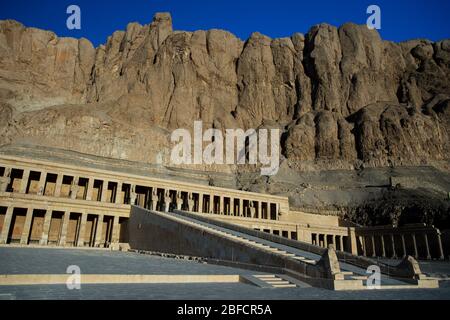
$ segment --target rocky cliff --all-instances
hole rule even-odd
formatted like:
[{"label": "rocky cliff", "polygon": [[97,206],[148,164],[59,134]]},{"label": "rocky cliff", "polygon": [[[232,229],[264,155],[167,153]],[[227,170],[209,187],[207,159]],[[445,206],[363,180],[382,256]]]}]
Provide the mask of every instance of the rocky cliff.
[{"label": "rocky cliff", "polygon": [[[205,128],[238,128],[276,127],[282,129],[281,143],[284,173],[343,169],[348,170],[404,166],[433,165],[448,173],[450,153],[450,40],[439,41],[415,40],[399,43],[383,41],[375,30],[349,23],[338,28],[325,24],[312,27],[306,35],[298,33],[286,38],[274,39],[255,32],[245,42],[227,31],[217,30],[186,32],[173,30],[170,14],[158,13],[150,25],[130,23],[125,31],[114,32],[105,44],[95,48],[87,39],[58,38],[54,33],[24,26],[12,20],[0,21],[0,144],[26,142],[103,156],[154,163],[170,147],[169,136],[174,128],[192,128],[194,120],[202,119]],[[225,171],[230,168],[214,168]]]}]

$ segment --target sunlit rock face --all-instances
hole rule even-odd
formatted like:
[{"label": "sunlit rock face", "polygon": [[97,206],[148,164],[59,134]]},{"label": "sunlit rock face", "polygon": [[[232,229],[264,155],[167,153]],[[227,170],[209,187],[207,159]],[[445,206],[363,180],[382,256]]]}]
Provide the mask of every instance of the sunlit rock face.
[{"label": "sunlit rock face", "polygon": [[282,144],[283,156],[295,166],[301,167],[306,162],[316,163],[315,168],[351,168],[361,162],[369,166],[414,165],[449,159],[450,40],[432,43],[426,40],[414,40],[399,44],[383,41],[375,30],[348,23],[338,28],[324,24],[312,27],[306,35],[295,34],[289,38],[273,39],[256,32],[245,42],[225,31],[219,30],[188,32],[173,31],[171,17],[165,13],[158,13],[151,24],[144,26],[131,22],[125,31],[114,32],[104,44],[95,49],[87,39],[59,38],[52,32],[28,28],[12,20],[0,21],[0,53],[1,143],[25,140],[105,156],[152,162],[156,159],[154,154],[170,147],[168,135],[175,128],[191,128],[195,120],[203,119],[204,127],[225,128],[257,128],[269,123],[283,130]]},{"label": "sunlit rock face", "polygon": [[[353,176],[352,170],[366,168],[392,168],[402,166],[435,166],[448,176],[450,148],[450,40],[439,41],[415,40],[399,43],[383,41],[376,30],[353,24],[346,24],[338,28],[325,24],[313,26],[306,35],[297,33],[285,38],[273,39],[255,32],[245,42],[224,30],[186,32],[173,30],[170,13],[158,13],[148,26],[130,22],[125,31],[115,31],[102,46],[96,48],[86,39],[59,38],[52,32],[26,27],[12,20],[0,21],[0,144],[26,143],[54,147],[107,157],[170,165],[168,157],[171,148],[170,133],[179,127],[192,130],[194,121],[202,119],[204,128],[228,129],[277,128],[281,130],[281,166],[278,176],[268,179],[248,173],[258,169],[235,166],[201,166],[194,169],[236,174],[238,187],[255,190],[288,195],[297,206],[344,205],[377,197],[371,192],[351,189],[356,185],[362,188],[376,176]],[[315,176],[326,170],[348,170],[348,178],[331,175]],[[389,172],[376,177],[383,186],[389,178]]]}]

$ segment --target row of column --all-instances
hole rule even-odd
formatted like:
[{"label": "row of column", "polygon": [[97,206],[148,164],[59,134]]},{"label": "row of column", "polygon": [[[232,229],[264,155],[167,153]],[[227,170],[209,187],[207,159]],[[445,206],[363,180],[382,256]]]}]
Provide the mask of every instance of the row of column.
[{"label": "row of column", "polygon": [[[195,199],[192,193],[187,193],[187,201],[182,201],[186,199],[181,199],[182,203],[181,207],[187,203],[187,210],[192,212],[205,213],[224,215],[231,215],[239,217],[244,217],[256,219],[278,220],[279,203],[274,203],[250,200],[240,198],[236,198],[219,195],[199,193],[197,194],[198,200]],[[205,197],[207,201],[205,204]]]},{"label": "row of column", "polygon": [[[324,248],[328,248],[329,245],[333,245],[336,250],[344,251],[345,248],[344,243],[344,236],[340,235],[334,235],[322,234],[316,233],[318,234],[312,234],[312,243],[313,245],[317,245]],[[327,239],[330,237],[331,240]]]},{"label": "row of column", "polygon": [[[85,178],[87,181],[87,189],[85,193],[86,195],[84,200],[92,200],[95,181],[102,181],[101,187],[99,201],[105,202],[107,201],[108,181],[91,177],[89,178]],[[27,194],[27,190],[30,180],[30,174],[32,170],[24,168],[19,188],[19,193]],[[8,186],[11,182],[11,168],[5,168],[0,188],[0,192],[6,192]],[[40,175],[37,188],[38,190],[37,195],[44,195],[48,172],[46,171],[39,171]],[[76,199],[79,187],[80,176],[67,176],[73,178],[70,187],[69,198]],[[65,174],[54,174],[57,176],[53,196],[56,197],[60,197]],[[122,204],[124,203],[122,192],[122,182],[114,182],[117,184],[115,198],[115,203]]]},{"label": "row of column", "polygon": [[[408,254],[405,237],[405,234],[400,234],[402,252],[397,252],[395,242],[395,234],[390,234],[388,235],[379,235],[361,236],[359,237],[361,245],[363,255],[367,257],[369,249],[370,249],[372,257],[387,257],[387,251],[388,247],[386,245],[388,238],[390,243],[391,258],[398,258],[400,255],[405,258]],[[432,258],[430,250],[429,238],[427,233],[422,233],[418,235],[414,233],[409,233],[410,237],[412,241],[413,252],[412,253],[416,259],[419,258],[419,252],[417,242],[417,236],[422,236],[424,241],[424,246],[426,251],[424,256],[428,259]],[[444,255],[441,237],[439,233],[435,233],[437,245],[439,252],[439,259],[444,260]],[[381,245],[379,246],[376,245],[376,237],[379,237]],[[365,247],[367,242],[370,242],[370,248]]]},{"label": "row of column", "polygon": [[[11,223],[13,218],[14,210],[14,206],[9,206],[6,211],[1,232],[0,233],[0,244],[6,244],[12,227]],[[89,239],[86,239],[86,228],[88,213],[82,212],[80,220],[77,224],[76,238],[77,240],[75,246],[84,246],[89,243]],[[34,208],[27,208],[25,220],[20,240],[20,244],[26,245],[29,241],[31,233],[31,226],[33,218]],[[51,210],[46,210],[44,218],[43,226],[39,244],[44,245],[48,244],[50,228],[52,219],[53,211]],[[98,247],[103,244],[103,239],[102,241],[104,216],[103,214],[96,214],[96,220],[94,246]],[[58,245],[65,247],[71,211],[67,211],[63,213],[63,218],[59,238]],[[110,233],[111,231],[111,243],[119,243],[119,217],[114,215]]]},{"label": "row of column", "polygon": [[[180,209],[186,209],[190,211],[202,213],[210,213],[271,220],[278,220],[279,207],[279,203],[274,203],[250,200],[206,193],[195,193],[182,191],[174,189],[162,188],[155,186],[141,186],[149,192],[143,196],[151,198],[146,200],[146,206],[148,209],[169,211],[174,208]],[[91,178],[84,178],[88,180],[84,200],[92,200],[95,181],[101,181],[101,188],[98,200],[102,202],[112,202],[118,204],[122,204],[126,203],[135,205],[138,197],[136,190],[138,186],[134,184],[128,183],[125,192],[123,192],[123,182],[112,181],[115,185],[110,201],[107,200],[109,180]],[[77,198],[80,176],[69,176],[73,178],[70,188],[69,197],[73,199]],[[30,169],[24,169],[19,191],[21,193],[26,193],[29,182],[30,174]],[[44,195],[48,172],[41,170],[38,185],[38,195]],[[63,183],[64,174],[57,174],[53,197],[60,197]],[[5,178],[8,179],[11,174],[11,168],[5,168]],[[0,191],[5,191],[10,181],[2,184]]]}]

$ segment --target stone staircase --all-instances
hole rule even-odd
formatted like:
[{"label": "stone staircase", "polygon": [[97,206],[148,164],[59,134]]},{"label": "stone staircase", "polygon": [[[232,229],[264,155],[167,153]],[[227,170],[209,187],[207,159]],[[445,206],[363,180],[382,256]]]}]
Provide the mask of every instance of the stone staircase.
[{"label": "stone staircase", "polygon": [[[199,227],[227,238],[253,246],[271,253],[279,254],[279,255],[301,261],[308,264],[315,265],[321,257],[319,256],[315,257],[315,259],[310,256],[312,255],[305,255],[301,254],[299,250],[285,246],[275,244],[271,244],[269,241],[234,231],[200,221],[196,220],[195,219],[177,214],[176,213],[168,212],[167,214],[172,216],[172,217],[180,219],[194,226]],[[283,249],[279,248],[283,246]]]},{"label": "stone staircase", "polygon": [[275,288],[293,288],[297,287],[297,285],[289,281],[284,279],[281,277],[277,275],[271,274],[263,274],[259,275],[254,275],[254,277],[270,286],[270,287]]},{"label": "stone staircase", "polygon": [[[282,288],[301,287],[305,285],[321,287],[337,290],[356,290],[373,289],[368,287],[368,275],[366,269],[349,263],[352,261],[338,261],[335,251],[327,251],[327,256],[308,251],[289,245],[272,241],[232,227],[217,224],[213,221],[205,220],[185,212],[159,212],[146,210],[141,208],[142,219],[135,222],[139,230],[141,221],[146,221],[157,228],[165,227],[154,231],[165,233],[166,224],[177,224],[182,225],[186,233],[180,236],[185,237],[192,233],[193,238],[189,238],[188,246],[193,245],[197,240],[197,246],[203,248],[208,258],[220,259],[221,253],[209,257],[211,252],[208,246],[204,246],[203,238],[207,241],[214,239],[222,239],[227,248],[242,248],[243,245],[260,260],[259,264],[265,267],[265,259],[273,259],[268,266],[280,268],[284,270],[277,275],[278,271],[269,271],[270,275],[261,275],[253,278],[261,285],[265,287]],[[412,279],[401,279],[381,273],[381,289],[438,288],[438,282],[423,278]],[[157,221],[163,220],[165,222],[155,222],[147,217],[152,214],[158,216]],[[324,265],[331,274],[327,276],[322,275]],[[217,240],[211,244],[217,249]],[[222,261],[234,260],[229,257]],[[179,250],[177,242],[174,250]],[[156,247],[151,250],[161,250]],[[148,243],[155,243],[156,239]],[[249,263],[247,256],[247,261],[242,264]],[[172,233],[175,227],[171,227]],[[190,251],[189,247],[184,250]],[[150,234],[155,234],[152,230]]]}]

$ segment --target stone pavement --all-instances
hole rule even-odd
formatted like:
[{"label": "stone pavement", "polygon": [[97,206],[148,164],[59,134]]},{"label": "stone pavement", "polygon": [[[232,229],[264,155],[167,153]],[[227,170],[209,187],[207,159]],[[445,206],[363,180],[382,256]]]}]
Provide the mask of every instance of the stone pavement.
[{"label": "stone pavement", "polygon": [[[216,284],[99,284],[81,285],[81,290],[69,290],[63,285],[7,286],[0,286],[0,299],[105,299],[109,300],[120,299],[225,299],[231,300],[249,299],[274,300],[281,299],[385,299],[391,300],[400,299],[450,299],[450,285],[445,284],[441,289],[395,290],[375,290],[339,292],[316,288],[285,288],[281,289],[261,288],[249,284],[239,283]],[[196,262],[171,259],[126,252],[114,252],[103,250],[97,250],[22,248],[14,248],[0,247],[0,274],[42,274],[46,273],[61,274],[65,273],[68,265],[77,264],[81,269],[82,273],[99,274],[113,273],[118,274],[257,274],[251,271],[214,265],[203,264]]]},{"label": "stone pavement", "polygon": [[166,300],[190,300],[194,299],[205,300],[294,300],[300,299],[317,300],[342,300],[346,299],[363,300],[379,299],[394,300],[412,299],[417,300],[435,300],[450,300],[450,287],[438,289],[400,290],[340,291],[339,292],[316,288],[292,288],[280,289],[260,288],[251,285],[239,283],[234,284],[162,284],[140,285],[132,284],[82,285],[80,290],[68,290],[65,286],[57,285],[35,286],[0,286],[0,299],[65,299],[76,300],[80,299],[111,300],[121,299],[128,300],[145,300],[149,299]]},{"label": "stone pavement", "polygon": [[215,265],[209,265],[196,262],[176,259],[171,259],[129,252],[107,251],[109,250],[58,249],[36,248],[26,247],[22,248],[0,247],[0,274],[65,274],[69,265],[76,265],[80,267],[82,273],[87,274],[202,274],[206,275],[211,274],[241,274],[256,273],[250,271]]}]

